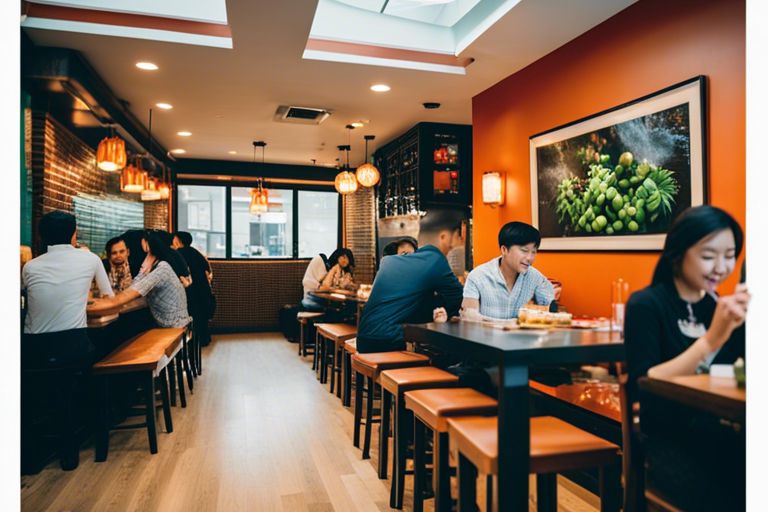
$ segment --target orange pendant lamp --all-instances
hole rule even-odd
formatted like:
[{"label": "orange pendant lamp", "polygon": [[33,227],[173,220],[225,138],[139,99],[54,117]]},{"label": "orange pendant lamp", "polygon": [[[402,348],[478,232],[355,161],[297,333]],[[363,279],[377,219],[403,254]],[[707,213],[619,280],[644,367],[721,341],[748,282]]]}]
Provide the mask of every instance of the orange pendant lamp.
[{"label": "orange pendant lamp", "polygon": [[[337,191],[338,192],[343,195],[354,193],[358,187],[358,182],[355,174],[349,171],[350,168],[349,163],[349,152],[352,146],[348,145],[342,145],[338,146],[338,150],[346,152],[346,165],[341,165],[341,172],[336,176],[334,184]],[[351,131],[354,127],[348,124],[346,128]]]},{"label": "orange pendant lamp", "polygon": [[157,178],[149,177],[147,181],[145,190],[141,192],[141,201],[153,201],[161,199],[161,195],[159,189],[159,184]]},{"label": "orange pendant lamp", "polygon": [[125,141],[116,136],[106,137],[99,143],[97,150],[97,165],[99,169],[109,172],[117,171],[125,167],[127,160],[125,145]]},{"label": "orange pendant lamp", "polygon": [[[263,178],[259,177],[257,183],[257,187],[251,189],[251,201],[249,207],[249,211],[251,215],[260,215],[268,211],[268,200],[269,194],[268,190],[263,187]],[[264,154],[266,145],[266,141],[253,141],[254,151],[254,165],[256,162],[256,147],[262,147],[262,166],[264,163]]]},{"label": "orange pendant lamp", "polygon": [[139,156],[136,161],[123,168],[120,177],[120,191],[128,193],[141,193],[146,187],[147,174],[137,166]]},{"label": "orange pendant lamp", "polygon": [[[369,188],[374,186],[380,181],[380,172],[373,164],[366,161],[357,168],[355,173],[357,181],[364,187]],[[365,142],[365,152],[366,160],[368,157],[368,141],[372,140],[376,137],[372,135],[364,135]]]}]

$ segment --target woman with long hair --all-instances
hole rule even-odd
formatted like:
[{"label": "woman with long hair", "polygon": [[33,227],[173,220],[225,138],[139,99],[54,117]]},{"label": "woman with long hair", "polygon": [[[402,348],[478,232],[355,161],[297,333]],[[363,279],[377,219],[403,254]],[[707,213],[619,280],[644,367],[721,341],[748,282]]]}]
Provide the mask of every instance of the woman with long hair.
[{"label": "woman with long hair", "polygon": [[744,324],[750,297],[745,284],[739,284],[731,295],[717,296],[716,289],[733,271],[743,246],[743,231],[731,215],[719,208],[707,205],[687,209],[675,219],[668,232],[662,254],[656,266],[651,285],[633,294],[628,301],[624,328],[630,384],[633,388],[637,378],[646,375],[653,377],[668,377],[692,374],[714,362],[732,363],[744,354]]},{"label": "woman with long hair", "polygon": [[93,304],[88,307],[89,312],[96,313],[116,309],[132,300],[142,297],[146,297],[151,314],[160,327],[182,327],[188,324],[190,320],[187,309],[186,295],[182,284],[169,263],[172,257],[170,248],[156,232],[146,231],[142,239],[142,248],[146,254],[139,273],[134,279],[130,287],[114,296],[95,300]]},{"label": "woman with long hair", "polygon": [[354,280],[354,268],[355,264],[353,254],[351,250],[347,248],[341,248],[334,251],[329,258],[328,262],[330,268],[324,279],[319,289],[320,291],[338,289],[352,291],[357,290],[357,285]]}]

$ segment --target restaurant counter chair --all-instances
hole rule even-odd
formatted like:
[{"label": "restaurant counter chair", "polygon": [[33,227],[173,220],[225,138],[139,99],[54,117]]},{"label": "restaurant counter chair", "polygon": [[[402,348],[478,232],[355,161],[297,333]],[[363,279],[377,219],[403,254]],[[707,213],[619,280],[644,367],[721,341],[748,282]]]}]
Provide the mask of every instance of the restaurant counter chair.
[{"label": "restaurant counter chair", "polygon": [[343,350],[343,343],[348,340],[356,337],[357,333],[357,327],[343,323],[319,323],[315,325],[317,333],[316,338],[317,346],[320,353],[319,359],[320,369],[320,382],[324,384],[328,381],[328,369],[331,368],[329,392],[333,393],[335,388],[337,396],[341,397],[341,353]]},{"label": "restaurant counter chair", "polygon": [[[413,421],[410,412],[405,407],[404,392],[419,389],[457,387],[459,380],[457,375],[435,367],[427,366],[421,367],[394,369],[381,372],[380,381],[382,392],[382,411],[390,411],[390,405],[394,405],[393,430],[393,458],[392,483],[390,491],[390,506],[398,509],[402,508],[406,470],[406,456],[408,444],[411,439]],[[387,478],[387,464],[389,441],[389,422],[384,420],[379,432],[379,459],[378,470],[379,478],[383,479]]]},{"label": "restaurant counter chair", "polygon": [[[319,312],[302,311],[297,313],[297,320],[300,325],[300,332],[298,352],[300,356],[305,357],[308,355],[314,355],[316,349],[313,339],[314,324],[322,319],[325,313]],[[313,370],[316,363],[316,358],[313,357]],[[308,350],[308,346],[312,347],[311,351]]]},{"label": "restaurant counter chair", "polygon": [[[374,419],[374,397],[381,372],[391,369],[421,366],[427,366],[431,363],[428,357],[417,353],[401,351],[366,353],[362,354],[358,352],[351,357],[351,368],[355,375],[355,403],[353,433],[353,443],[355,447],[359,447],[359,438],[362,419],[362,402],[363,394],[366,393],[366,415],[364,439],[362,454],[363,459],[370,458],[370,445],[372,429],[372,424],[381,422],[381,418]],[[387,425],[389,411],[381,411],[386,416],[384,420]]]},{"label": "restaurant counter chair", "polygon": [[450,475],[447,418],[459,416],[486,414],[495,414],[499,403],[493,398],[472,388],[461,387],[444,389],[422,389],[404,392],[405,408],[413,413],[414,451],[414,512],[420,512],[423,508],[425,484],[425,427],[433,433],[433,488],[435,492],[435,512],[448,512],[452,510],[452,504],[450,492]]},{"label": "restaurant counter chair", "polygon": [[[537,511],[542,512],[557,512],[557,474],[566,471],[599,468],[600,511],[618,511],[621,505],[620,490],[620,459],[618,446],[554,417],[543,416],[530,418],[530,472],[536,475]],[[494,416],[470,416],[459,418],[452,418],[447,421],[451,449],[458,457],[458,474],[459,510],[476,510],[476,479],[478,474],[498,475],[498,418]],[[496,510],[493,491],[490,487],[486,497],[488,510]],[[496,482],[496,486],[503,486],[506,482]]]},{"label": "restaurant counter chair", "polygon": [[343,346],[342,363],[343,389],[342,387],[342,405],[345,407],[350,407],[351,403],[352,378],[351,357],[353,354],[357,353],[357,342],[356,338],[352,338],[352,339],[345,341]]}]

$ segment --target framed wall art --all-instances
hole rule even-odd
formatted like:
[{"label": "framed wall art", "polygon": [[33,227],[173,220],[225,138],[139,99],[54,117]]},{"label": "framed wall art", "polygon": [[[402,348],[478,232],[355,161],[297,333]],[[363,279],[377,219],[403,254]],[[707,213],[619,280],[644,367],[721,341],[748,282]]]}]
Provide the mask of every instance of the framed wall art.
[{"label": "framed wall art", "polygon": [[677,214],[689,207],[706,202],[705,77],[699,76],[630,102],[531,137],[530,146],[532,220],[542,233],[542,250],[661,250],[668,227]]}]

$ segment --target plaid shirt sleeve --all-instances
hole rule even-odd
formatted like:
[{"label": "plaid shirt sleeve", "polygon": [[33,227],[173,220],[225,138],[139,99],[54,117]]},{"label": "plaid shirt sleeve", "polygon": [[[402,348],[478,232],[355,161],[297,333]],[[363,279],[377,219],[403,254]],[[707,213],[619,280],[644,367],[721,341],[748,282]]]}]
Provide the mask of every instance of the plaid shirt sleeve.
[{"label": "plaid shirt sleeve", "polygon": [[136,276],[130,287],[140,293],[144,297],[159,283],[166,279],[169,272],[173,273],[173,278],[176,279],[176,276],[172,269],[167,265],[158,265],[155,269],[148,273],[142,273]]},{"label": "plaid shirt sleeve", "polygon": [[478,278],[476,273],[473,271],[469,273],[466,279],[463,291],[463,297],[473,299],[480,299],[480,291],[477,284],[476,279]]},{"label": "plaid shirt sleeve", "polygon": [[535,302],[540,305],[549,305],[554,299],[554,288],[550,281],[542,274],[539,274],[535,288],[534,293]]}]

